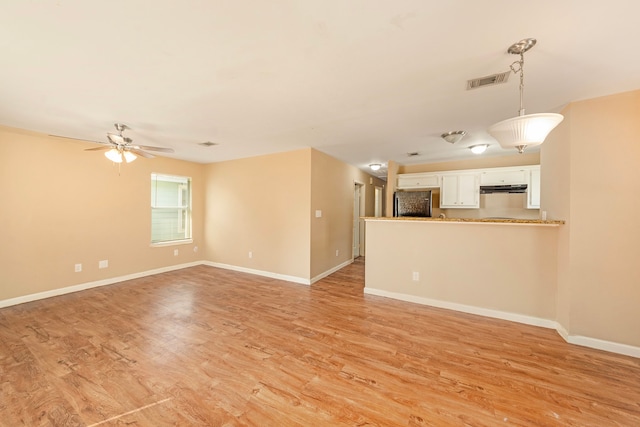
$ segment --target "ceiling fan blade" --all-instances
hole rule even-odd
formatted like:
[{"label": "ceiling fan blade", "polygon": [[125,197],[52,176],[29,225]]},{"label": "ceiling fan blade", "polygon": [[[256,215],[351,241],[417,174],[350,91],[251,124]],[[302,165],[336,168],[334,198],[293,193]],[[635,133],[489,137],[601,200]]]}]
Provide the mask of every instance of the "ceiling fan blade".
[{"label": "ceiling fan blade", "polygon": [[86,151],[93,151],[108,150],[114,147],[110,145],[107,146],[105,146],[90,148],[83,150]]},{"label": "ceiling fan blade", "polygon": [[101,144],[108,144],[107,142],[95,141],[87,139],[77,138],[70,137],[66,136],[57,135],[49,134],[48,136],[52,137],[59,138],[74,140],[82,141],[87,142],[91,142]]},{"label": "ceiling fan blade", "polygon": [[135,154],[145,158],[154,158],[155,156],[149,153],[147,153],[138,149],[130,147],[128,147],[127,150]]},{"label": "ceiling fan blade", "polygon": [[140,149],[148,150],[153,151],[164,152],[168,153],[172,153],[175,151],[171,148],[157,147],[151,146],[137,145],[136,147]]}]

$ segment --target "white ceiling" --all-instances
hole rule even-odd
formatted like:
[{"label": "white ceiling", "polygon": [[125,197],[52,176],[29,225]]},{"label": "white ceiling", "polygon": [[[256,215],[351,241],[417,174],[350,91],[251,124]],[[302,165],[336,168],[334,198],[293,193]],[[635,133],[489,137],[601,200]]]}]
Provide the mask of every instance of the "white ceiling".
[{"label": "white ceiling", "polygon": [[[117,120],[132,127],[128,134],[136,144],[172,147],[176,158],[205,163],[312,147],[363,169],[370,163],[425,163],[473,157],[467,147],[482,142],[493,144],[484,155],[502,155],[513,152],[501,150],[486,132],[488,125],[518,114],[518,75],[512,75],[507,84],[467,91],[466,80],[506,71],[518,57],[505,53],[510,44],[527,37],[535,37],[539,43],[525,55],[525,105],[527,113],[557,112],[568,102],[640,88],[640,57],[634,44],[640,37],[640,3],[636,0],[539,0],[531,2],[508,0],[147,0],[71,0],[11,1],[0,2],[0,124],[52,134],[103,142]],[[449,130],[465,130],[469,135],[453,146],[438,137]],[[208,149],[197,144],[205,140],[220,143]],[[407,152],[417,152],[421,155],[409,158]]]}]

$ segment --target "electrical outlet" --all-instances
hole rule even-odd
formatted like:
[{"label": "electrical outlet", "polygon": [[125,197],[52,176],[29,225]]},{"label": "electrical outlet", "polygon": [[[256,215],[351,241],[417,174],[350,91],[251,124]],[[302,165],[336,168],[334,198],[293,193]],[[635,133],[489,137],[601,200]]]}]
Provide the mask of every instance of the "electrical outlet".
[{"label": "electrical outlet", "polygon": [[174,249],[174,256],[178,256],[179,255],[179,251],[178,249]]},{"label": "electrical outlet", "polygon": [[193,250],[194,252],[198,252],[198,246],[194,246]]},{"label": "electrical outlet", "polygon": [[248,258],[250,258],[251,260],[252,256],[252,251],[249,251],[248,254]]},{"label": "electrical outlet", "polygon": [[102,260],[100,261],[99,262],[99,266],[98,264],[99,269],[109,268],[108,267],[108,260]]},{"label": "electrical outlet", "polygon": [[415,270],[412,274],[412,280],[415,281],[419,281],[419,272],[415,272]]},{"label": "electrical outlet", "polygon": [[74,269],[75,272],[81,272],[82,270],[82,264],[75,264]]}]

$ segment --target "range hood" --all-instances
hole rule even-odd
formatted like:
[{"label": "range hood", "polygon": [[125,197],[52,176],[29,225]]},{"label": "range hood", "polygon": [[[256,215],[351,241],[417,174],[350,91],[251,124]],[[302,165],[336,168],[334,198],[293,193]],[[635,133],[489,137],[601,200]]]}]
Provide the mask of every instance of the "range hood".
[{"label": "range hood", "polygon": [[525,193],[527,189],[527,184],[514,184],[512,185],[492,185],[480,186],[480,194],[505,193]]}]

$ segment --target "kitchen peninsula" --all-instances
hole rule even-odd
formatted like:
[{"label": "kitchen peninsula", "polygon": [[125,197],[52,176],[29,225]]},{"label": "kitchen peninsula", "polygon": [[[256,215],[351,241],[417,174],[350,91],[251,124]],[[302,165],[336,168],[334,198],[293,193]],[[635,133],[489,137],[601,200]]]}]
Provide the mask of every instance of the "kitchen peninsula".
[{"label": "kitchen peninsula", "polygon": [[546,327],[556,328],[557,259],[558,231],[564,221],[508,219],[408,218],[377,217],[365,218],[366,231],[365,293]]}]

